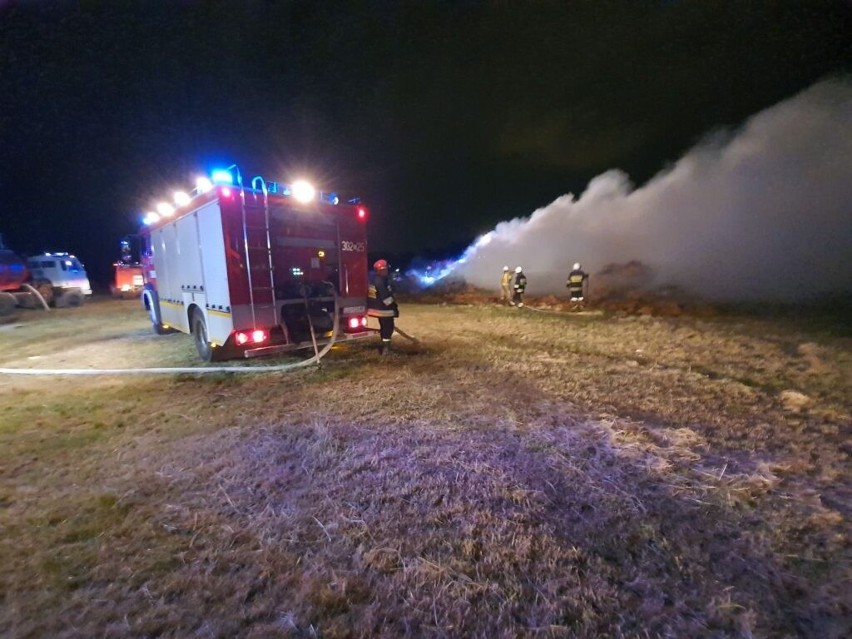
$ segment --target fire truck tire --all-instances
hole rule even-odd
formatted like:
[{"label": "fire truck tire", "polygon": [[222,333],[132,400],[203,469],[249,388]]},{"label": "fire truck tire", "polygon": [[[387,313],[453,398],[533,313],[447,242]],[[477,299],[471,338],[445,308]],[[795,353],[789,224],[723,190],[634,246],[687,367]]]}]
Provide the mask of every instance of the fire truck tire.
[{"label": "fire truck tire", "polygon": [[83,305],[85,301],[85,295],[78,289],[70,289],[63,292],[55,301],[56,307],[61,308],[78,307]]},{"label": "fire truck tire", "polygon": [[12,294],[5,292],[0,292],[0,316],[5,316],[12,315],[15,311],[17,304],[16,298]]},{"label": "fire truck tire", "polygon": [[220,361],[223,357],[224,353],[224,349],[213,346],[209,341],[206,324],[203,313],[197,309],[192,312],[191,329],[199,356],[203,361],[208,362]]},{"label": "fire truck tire", "polygon": [[54,290],[52,284],[48,281],[42,280],[35,283],[34,287],[39,293],[47,304],[52,306],[54,303]]}]

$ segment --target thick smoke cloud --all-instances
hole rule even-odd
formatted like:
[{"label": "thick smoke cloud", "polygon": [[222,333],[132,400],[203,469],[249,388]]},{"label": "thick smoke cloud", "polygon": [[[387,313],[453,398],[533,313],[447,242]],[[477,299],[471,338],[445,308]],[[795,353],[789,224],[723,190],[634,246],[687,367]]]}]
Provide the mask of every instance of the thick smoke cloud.
[{"label": "thick smoke cloud", "polygon": [[496,289],[502,265],[522,265],[529,278],[529,294],[563,293],[567,274],[576,260],[592,275],[607,264],[638,260],[653,270],[653,286],[677,286],[710,299],[727,300],[762,299],[793,300],[852,290],[852,81],[840,79],[821,82],[791,99],[755,115],[735,134],[716,133],[642,187],[635,190],[624,173],[614,169],[593,179],[579,199],[568,193],[526,217],[503,222],[468,250],[467,259],[453,271],[470,283],[487,289]]}]

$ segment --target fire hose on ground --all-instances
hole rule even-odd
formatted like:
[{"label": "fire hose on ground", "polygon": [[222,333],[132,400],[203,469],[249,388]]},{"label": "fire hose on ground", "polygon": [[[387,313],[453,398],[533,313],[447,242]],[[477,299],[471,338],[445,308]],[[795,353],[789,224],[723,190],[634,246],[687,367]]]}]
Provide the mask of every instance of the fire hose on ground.
[{"label": "fire hose on ground", "polygon": [[333,323],[332,334],[327,344],[319,351],[314,335],[313,324],[308,311],[308,319],[313,339],[314,355],[307,360],[286,364],[271,366],[238,366],[228,367],[224,366],[208,367],[143,368],[137,369],[34,369],[0,368],[0,374],[27,376],[65,375],[72,376],[98,375],[191,374],[232,373],[282,372],[305,367],[315,364],[319,365],[322,358],[331,350],[337,339],[339,332],[338,299],[335,292],[334,302]]}]

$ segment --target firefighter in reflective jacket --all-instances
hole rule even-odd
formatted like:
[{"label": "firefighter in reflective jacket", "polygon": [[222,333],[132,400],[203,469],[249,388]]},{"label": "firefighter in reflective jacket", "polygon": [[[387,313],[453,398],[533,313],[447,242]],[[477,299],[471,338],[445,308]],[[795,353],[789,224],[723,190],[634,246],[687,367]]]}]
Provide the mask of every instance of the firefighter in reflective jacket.
[{"label": "firefighter in reflective jacket", "polygon": [[513,275],[508,266],[504,266],[501,278],[501,302],[510,302],[512,297],[512,281]]},{"label": "firefighter in reflective jacket", "polygon": [[569,289],[572,302],[582,302],[584,299],[584,287],[588,280],[588,274],[583,271],[580,263],[575,263],[572,270],[569,275],[568,280],[566,285]]},{"label": "firefighter in reflective jacket", "polygon": [[394,318],[399,316],[398,306],[394,298],[391,284],[388,275],[388,264],[386,260],[380,259],[374,263],[375,276],[368,290],[368,306],[367,315],[378,318],[380,329],[380,335],[381,339],[380,354],[385,355],[390,352],[391,337],[394,331]]},{"label": "firefighter in reflective jacket", "polygon": [[514,294],[511,303],[512,305],[520,308],[524,306],[523,298],[527,282],[527,279],[523,271],[521,266],[517,266],[515,270],[515,276],[513,288],[514,290]]}]

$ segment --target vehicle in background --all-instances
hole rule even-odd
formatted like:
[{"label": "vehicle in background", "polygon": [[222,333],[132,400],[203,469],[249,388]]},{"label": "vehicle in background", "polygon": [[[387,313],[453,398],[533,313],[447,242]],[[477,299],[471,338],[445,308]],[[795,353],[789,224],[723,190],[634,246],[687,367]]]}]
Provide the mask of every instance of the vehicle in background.
[{"label": "vehicle in background", "polygon": [[113,297],[122,298],[135,298],[139,296],[144,286],[143,265],[139,262],[134,260],[134,253],[130,245],[129,236],[120,241],[121,255],[120,261],[113,263],[114,273],[110,289]]},{"label": "vehicle in background", "polygon": [[237,166],[213,173],[213,179],[200,178],[192,194],[174,193],[174,205],[162,203],[145,217],[146,226],[141,233],[141,256],[145,280],[142,298],[156,334],[176,330],[193,335],[199,355],[204,361],[261,356],[317,346],[372,335],[365,318],[368,283],[366,225],[368,210],[356,199],[343,204],[336,195],[319,193],[303,181],[288,185],[253,177],[250,186],[244,184]]},{"label": "vehicle in background", "polygon": [[93,293],[84,265],[75,256],[68,253],[45,253],[28,257],[26,263],[36,287],[49,305],[52,303],[59,307],[82,305],[87,297]]},{"label": "vehicle in background", "polygon": [[143,266],[138,263],[129,263],[117,262],[113,264],[114,270],[114,274],[113,281],[110,287],[112,296],[118,298],[138,298],[144,286]]},{"label": "vehicle in background", "polygon": [[0,240],[0,291],[6,292],[15,291],[21,288],[22,284],[29,280],[30,275],[22,258],[11,250],[4,248]]},{"label": "vehicle in background", "polygon": [[67,253],[47,253],[24,259],[17,253],[5,246],[2,234],[0,234],[0,316],[10,315],[16,307],[31,308],[53,305],[58,307],[79,306],[92,291],[85,269],[77,258]]}]

